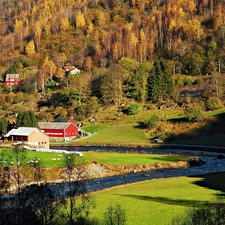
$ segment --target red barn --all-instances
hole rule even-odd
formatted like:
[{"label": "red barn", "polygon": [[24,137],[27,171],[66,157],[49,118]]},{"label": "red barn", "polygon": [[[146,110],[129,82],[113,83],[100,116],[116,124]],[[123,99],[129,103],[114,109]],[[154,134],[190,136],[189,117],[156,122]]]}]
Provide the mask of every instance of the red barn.
[{"label": "red barn", "polygon": [[51,139],[64,139],[65,141],[70,140],[70,139],[78,136],[78,127],[76,126],[72,123],[53,122],[52,122],[39,122],[38,125],[40,129],[41,130],[45,132]]},{"label": "red barn", "polygon": [[5,80],[4,83],[5,86],[21,86],[22,84],[22,80],[21,82],[20,75],[18,74],[6,74]]}]

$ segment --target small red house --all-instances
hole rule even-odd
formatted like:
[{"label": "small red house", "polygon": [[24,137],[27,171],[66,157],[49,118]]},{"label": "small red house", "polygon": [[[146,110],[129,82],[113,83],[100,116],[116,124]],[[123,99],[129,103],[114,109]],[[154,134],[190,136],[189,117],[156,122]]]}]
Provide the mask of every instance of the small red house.
[{"label": "small red house", "polygon": [[80,70],[74,66],[63,66],[63,70],[67,76],[69,74],[75,75],[80,73]]},{"label": "small red house", "polygon": [[63,139],[66,141],[70,140],[70,139],[78,136],[78,127],[76,126],[72,123],[53,122],[52,122],[39,122],[38,125],[40,129],[41,130],[45,132],[51,139]]},{"label": "small red house", "polygon": [[18,74],[6,74],[5,80],[4,83],[5,86],[21,86],[22,84],[22,80],[20,79],[20,75]]}]

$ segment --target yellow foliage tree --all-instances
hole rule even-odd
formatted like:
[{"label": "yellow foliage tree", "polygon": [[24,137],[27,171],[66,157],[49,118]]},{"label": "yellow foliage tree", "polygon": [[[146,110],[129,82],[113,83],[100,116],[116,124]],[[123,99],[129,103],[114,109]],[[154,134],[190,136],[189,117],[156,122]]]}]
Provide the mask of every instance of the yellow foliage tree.
[{"label": "yellow foliage tree", "polygon": [[25,51],[26,49],[26,54],[30,57],[32,57],[36,52],[35,53],[35,48],[34,41],[33,40],[29,41],[29,43],[27,45]]},{"label": "yellow foliage tree", "polygon": [[76,27],[78,28],[82,28],[86,26],[86,22],[85,19],[84,14],[81,14],[83,13],[79,10],[77,13],[76,18]]}]

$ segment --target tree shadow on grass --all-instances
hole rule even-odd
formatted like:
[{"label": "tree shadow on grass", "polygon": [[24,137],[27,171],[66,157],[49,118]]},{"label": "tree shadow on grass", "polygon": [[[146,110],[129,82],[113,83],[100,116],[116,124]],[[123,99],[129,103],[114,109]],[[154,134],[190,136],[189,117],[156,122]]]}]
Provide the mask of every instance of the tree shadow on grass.
[{"label": "tree shadow on grass", "polygon": [[214,190],[218,191],[217,196],[225,196],[225,172],[219,172],[217,173],[213,173],[204,175],[194,176],[202,179],[194,182],[192,183],[198,186]]},{"label": "tree shadow on grass", "polygon": [[[179,140],[183,140],[183,142],[190,143],[194,144],[195,140],[201,137],[202,142],[203,142],[205,136],[205,143],[201,143],[207,145],[213,145],[217,146],[219,144],[224,144],[224,142],[220,143],[216,142],[211,144],[212,140],[208,140],[208,136],[209,136],[217,134],[223,134],[225,131],[225,113],[221,113],[212,117],[207,118],[203,121],[197,123],[196,127],[188,131],[185,131],[173,137],[173,141]],[[177,123],[192,124],[189,122],[184,118],[175,118],[177,119],[173,119],[167,120],[175,124]]]},{"label": "tree shadow on grass", "polygon": [[155,202],[160,203],[171,205],[183,206],[188,207],[196,207],[200,206],[206,202],[204,201],[195,200],[181,199],[173,199],[165,197],[161,197],[159,196],[155,197],[142,195],[130,195],[126,194],[124,195],[120,195],[121,197],[130,198],[142,201],[151,201]]}]

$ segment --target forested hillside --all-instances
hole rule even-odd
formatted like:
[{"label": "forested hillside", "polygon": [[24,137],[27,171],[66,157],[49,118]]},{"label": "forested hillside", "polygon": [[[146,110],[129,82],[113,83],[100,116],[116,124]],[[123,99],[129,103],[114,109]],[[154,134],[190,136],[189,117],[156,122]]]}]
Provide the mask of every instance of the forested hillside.
[{"label": "forested hillside", "polygon": [[[3,80],[6,73],[20,73],[23,80],[23,85],[19,90],[25,93],[32,93],[53,91],[42,105],[58,107],[62,107],[66,113],[61,108],[59,114],[70,114],[85,115],[87,111],[94,112],[98,104],[111,105],[120,105],[128,100],[132,100],[143,103],[150,102],[154,103],[171,98],[176,102],[174,91],[176,87],[192,84],[200,84],[205,79],[198,76],[225,73],[225,0],[22,0],[3,0],[0,4],[0,72]],[[76,76],[70,75],[66,76],[62,69],[66,65],[75,65],[82,72]],[[214,95],[219,98],[219,80],[213,77],[215,85]],[[7,94],[7,89],[1,85],[1,93]],[[3,105],[6,101],[2,96],[1,102]]]}]

